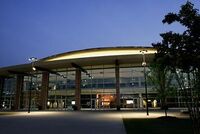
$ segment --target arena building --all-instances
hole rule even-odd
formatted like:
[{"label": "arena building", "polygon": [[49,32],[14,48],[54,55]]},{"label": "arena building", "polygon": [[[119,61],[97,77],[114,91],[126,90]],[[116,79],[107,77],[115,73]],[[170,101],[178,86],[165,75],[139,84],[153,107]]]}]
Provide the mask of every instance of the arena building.
[{"label": "arena building", "polygon": [[1,109],[20,110],[63,110],[68,110],[72,109],[76,110],[93,109],[110,109],[143,108],[147,106],[152,107],[156,107],[160,104],[156,97],[156,91],[151,88],[151,85],[147,85],[148,93],[148,101],[146,101],[146,97],[145,86],[146,80],[144,76],[145,72],[148,71],[148,65],[153,60],[156,50],[150,47],[109,47],[107,48],[97,48],[68,52],[51,56],[37,60],[32,57],[29,64],[25,64],[1,68],[0,69],[0,87],[1,91],[0,98]]}]

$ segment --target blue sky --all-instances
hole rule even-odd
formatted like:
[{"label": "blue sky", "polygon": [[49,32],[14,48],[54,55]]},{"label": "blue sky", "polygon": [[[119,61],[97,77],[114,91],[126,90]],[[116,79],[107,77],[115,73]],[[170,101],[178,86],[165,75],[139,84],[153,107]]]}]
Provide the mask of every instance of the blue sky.
[{"label": "blue sky", "polygon": [[[179,32],[183,31],[185,27],[175,24],[170,26],[162,24],[162,20],[167,13],[172,12],[176,12],[180,9],[180,5],[184,4],[187,0],[0,0],[0,67],[26,63],[28,63],[28,58],[31,57],[43,58],[52,55],[68,51],[99,47],[124,46],[151,46],[151,43],[157,42],[161,40],[159,33],[161,33],[172,30]],[[200,0],[191,0],[195,5],[196,9],[200,7]]]}]

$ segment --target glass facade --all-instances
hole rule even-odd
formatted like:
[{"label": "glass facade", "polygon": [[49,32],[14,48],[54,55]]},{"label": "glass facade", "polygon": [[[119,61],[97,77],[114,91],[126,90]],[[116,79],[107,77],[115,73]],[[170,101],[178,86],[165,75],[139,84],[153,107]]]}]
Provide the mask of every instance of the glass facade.
[{"label": "glass facade", "polygon": [[7,78],[9,79],[5,79],[4,85],[2,93],[2,102],[1,106],[2,104],[2,109],[6,110],[10,110],[13,109],[14,105],[14,100],[15,102],[14,98],[15,96],[16,82],[16,78]]},{"label": "glass facade", "polygon": [[92,67],[89,69],[87,69],[88,74],[84,73],[82,73],[81,92],[81,100],[82,108],[93,108],[97,109],[106,108],[110,108],[115,107],[115,97],[116,93],[115,86],[115,69],[113,68],[104,68],[103,64],[102,66],[98,66],[98,68]]},{"label": "glass facade", "polygon": [[75,71],[66,70],[58,73],[61,75],[51,74],[50,73],[49,80],[49,86],[48,97],[47,108],[50,109],[57,109],[55,110],[61,109],[59,110],[66,109],[72,109],[72,102],[74,101],[75,97]]},{"label": "glass facade", "polygon": [[[116,83],[115,70],[115,66],[107,66],[101,65],[103,66],[93,66],[85,67],[81,74],[81,108],[92,109],[97,109],[116,108]],[[75,72],[73,68],[60,71],[56,70],[61,75],[50,74],[49,81],[49,85],[48,100],[47,104],[49,109],[54,109],[58,110],[67,109],[72,109],[75,98]],[[143,68],[139,67],[130,67],[132,66],[124,68],[120,68],[120,104],[122,108],[130,108],[134,107],[137,108],[141,108],[145,106],[144,101],[145,96],[144,83],[144,75]],[[155,98],[155,94],[153,91],[149,96],[152,103]],[[131,102],[128,105],[127,102]]]},{"label": "glass facade", "polygon": [[[108,109],[117,107],[116,100],[116,81],[115,66],[111,65],[107,66],[105,65],[97,66],[89,66],[82,68],[81,77],[81,86],[80,100],[82,109]],[[52,110],[73,110],[73,106],[75,105],[76,75],[75,68],[68,68],[64,69],[53,70],[57,73],[49,73],[49,81],[47,103],[47,109]],[[131,64],[126,66],[120,66],[119,74],[120,78],[120,84],[119,82],[120,90],[120,108],[142,108],[146,107],[147,103],[145,99],[145,87],[144,74],[143,67],[133,67]],[[40,109],[41,94],[42,84],[42,74],[38,72],[31,76],[24,76],[23,88],[20,94],[20,109],[27,110],[30,103],[31,110],[36,110]],[[15,93],[16,87],[16,78],[12,78],[10,79],[6,79],[5,82],[2,97],[2,105],[3,109],[12,109],[14,104]],[[152,89],[151,85],[147,83],[148,91],[148,107],[155,107],[159,106],[159,100],[156,95],[156,91]],[[169,98],[169,102],[171,106],[182,106],[181,103],[174,105],[174,102],[181,101],[180,96],[175,98]]]},{"label": "glass facade", "polygon": [[35,110],[39,109],[40,97],[41,88],[42,84],[42,75],[40,74],[34,74],[34,76],[24,76],[24,80],[23,89],[21,93],[20,100],[20,108],[23,109],[27,109],[29,106],[29,101],[31,102],[30,106],[32,110],[36,109]]}]

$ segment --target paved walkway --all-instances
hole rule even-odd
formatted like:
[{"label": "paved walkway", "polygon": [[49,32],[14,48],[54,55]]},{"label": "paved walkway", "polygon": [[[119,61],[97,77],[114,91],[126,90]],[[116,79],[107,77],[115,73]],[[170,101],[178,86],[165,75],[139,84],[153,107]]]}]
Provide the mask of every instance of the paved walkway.
[{"label": "paved walkway", "polygon": [[115,114],[115,118],[113,118],[112,113],[113,112],[89,112],[83,111],[85,112],[32,112],[29,114],[24,112],[20,112],[16,114],[4,115],[0,116],[0,133],[3,134],[125,134],[125,128],[124,128],[122,119],[120,114]]},{"label": "paved walkway", "polygon": [[[0,133],[3,134],[126,134],[122,119],[125,118],[156,118],[160,116],[164,116],[164,112],[150,112],[150,116],[146,116],[145,111],[122,111],[118,112],[116,111],[85,111],[77,112],[71,111],[63,112],[53,112],[50,111],[46,112],[32,112],[28,114],[27,112],[17,112],[11,113],[6,115],[0,114]],[[182,115],[178,112],[169,112],[169,116],[175,116],[181,118],[186,118],[187,116]]]}]

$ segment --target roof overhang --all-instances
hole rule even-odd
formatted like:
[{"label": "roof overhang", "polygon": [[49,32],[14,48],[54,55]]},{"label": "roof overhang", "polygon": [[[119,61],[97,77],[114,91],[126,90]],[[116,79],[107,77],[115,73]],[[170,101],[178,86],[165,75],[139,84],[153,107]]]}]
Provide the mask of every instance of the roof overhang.
[{"label": "roof overhang", "polygon": [[[116,47],[112,48],[99,48],[82,50],[70,52],[65,53],[51,56],[34,62],[34,66],[36,66],[40,68],[44,68],[48,70],[63,68],[69,68],[73,67],[71,63],[74,63],[82,67],[88,66],[105,65],[114,65],[116,61],[117,60],[120,65],[123,64],[130,64],[133,66],[141,66],[141,64],[143,60],[143,56],[141,52],[141,51],[146,50],[148,51],[144,53],[145,55],[147,64],[151,62],[153,60],[155,52],[157,51],[153,48],[149,47]],[[12,66],[10,67],[0,68],[0,75],[10,75],[9,71],[24,72],[30,72],[32,68],[32,64],[24,64],[22,65]]]}]

